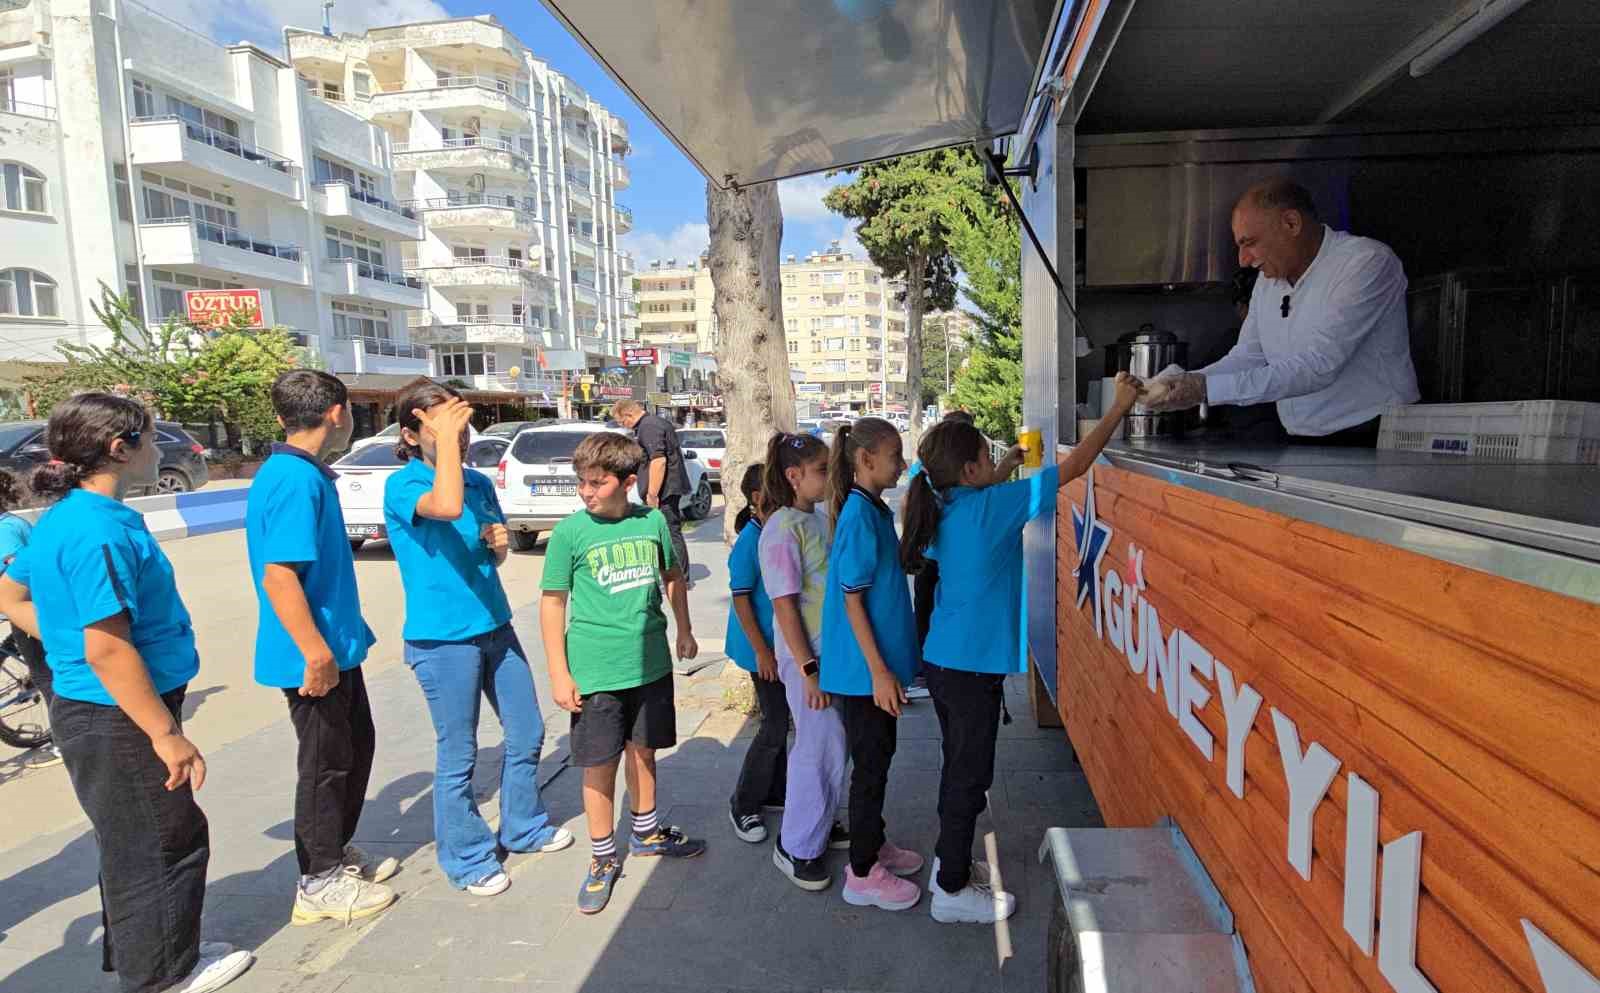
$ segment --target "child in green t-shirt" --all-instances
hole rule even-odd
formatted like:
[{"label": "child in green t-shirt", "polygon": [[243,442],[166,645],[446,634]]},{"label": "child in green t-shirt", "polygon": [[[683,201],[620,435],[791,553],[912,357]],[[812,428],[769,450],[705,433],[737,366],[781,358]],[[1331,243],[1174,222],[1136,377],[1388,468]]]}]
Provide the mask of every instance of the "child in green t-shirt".
[{"label": "child in green t-shirt", "polygon": [[683,570],[674,560],[668,523],[661,512],[627,502],[645,452],[630,437],[604,430],[580,442],[572,459],[584,508],[555,525],[547,545],[540,619],[555,701],[573,715],[569,743],[572,764],[584,770],[583,799],[593,850],[592,862],[578,896],[578,910],[592,914],[605,908],[620,869],[613,832],[615,779],[620,758],[626,754],[625,779],[634,807],[629,845],[630,856],[692,857],[703,853],[706,844],[656,820],[655,750],[676,745],[672,676],[661,590],[663,583],[676,621],[678,657],[692,660],[698,651],[691,629]]}]

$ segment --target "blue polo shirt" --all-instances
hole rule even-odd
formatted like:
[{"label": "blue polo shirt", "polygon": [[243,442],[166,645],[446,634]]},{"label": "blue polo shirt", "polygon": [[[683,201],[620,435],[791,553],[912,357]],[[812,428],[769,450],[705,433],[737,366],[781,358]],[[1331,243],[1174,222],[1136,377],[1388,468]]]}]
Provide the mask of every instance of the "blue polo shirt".
[{"label": "blue polo shirt", "polygon": [[862,593],[879,654],[904,686],[914,678],[918,663],[917,629],[905,575],[898,561],[898,541],[892,511],[882,500],[857,487],[852,489],[836,522],[823,603],[819,685],[825,692],[856,696],[872,695],[871,673],[845,610],[845,593]]},{"label": "blue polo shirt", "polygon": [[[730,595],[748,595],[760,630],[770,651],[773,647],[774,634],[773,607],[762,582],[759,559],[759,545],[762,527],[760,522],[752,518],[738,534],[728,559]],[[724,646],[725,653],[743,670],[757,672],[756,653],[730,603]]]},{"label": "blue polo shirt", "polygon": [[464,641],[496,630],[510,621],[511,612],[492,552],[481,538],[483,527],[505,520],[490,478],[475,470],[464,469],[462,515],[451,521],[423,518],[416,513],[418,501],[434,486],[436,471],[420,458],[414,457],[390,477],[385,486],[383,509],[388,536],[401,573],[406,612],[402,635],[408,641]]},{"label": "blue polo shirt", "polygon": [[277,444],[253,480],[247,502],[245,531],[252,577],[258,599],[259,619],[255,651],[255,679],[263,685],[289,689],[303,685],[305,659],[282,624],[261,586],[267,564],[291,564],[304,589],[315,624],[328,645],[341,671],[363,663],[375,637],[362,618],[352,555],[334,482],[338,475],[308,453],[287,444]]},{"label": "blue polo shirt", "polygon": [[1023,528],[1028,521],[1054,509],[1060,471],[1054,464],[1028,478],[980,488],[956,487],[946,490],[938,529],[926,556],[938,562],[939,575],[929,632],[922,654],[926,660],[941,667],[983,673],[1007,674],[1027,671],[1023,651]]},{"label": "blue polo shirt", "polygon": [[147,528],[142,514],[121,502],[84,489],[72,490],[41,517],[26,547],[16,557],[6,575],[30,590],[57,695],[68,699],[110,706],[117,705],[86,660],[84,630],[91,625],[126,612],[133,645],[141,656],[157,693],[163,694],[184,685],[198,673],[199,662],[190,617],[179,594],[171,564]]},{"label": "blue polo shirt", "polygon": [[8,512],[0,515],[0,573],[4,572],[4,567],[29,541],[32,525],[28,520],[16,514]]}]

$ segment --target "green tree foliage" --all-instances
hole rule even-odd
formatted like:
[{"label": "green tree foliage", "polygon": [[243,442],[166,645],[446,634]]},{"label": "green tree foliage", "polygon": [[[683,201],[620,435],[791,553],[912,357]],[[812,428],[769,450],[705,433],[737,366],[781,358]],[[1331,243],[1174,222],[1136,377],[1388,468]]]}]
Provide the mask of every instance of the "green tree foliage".
[{"label": "green tree foliage", "polygon": [[951,394],[954,405],[971,411],[979,427],[996,440],[1014,441],[1020,424],[1022,398],[1020,222],[1001,191],[982,183],[980,171],[979,186],[969,189],[963,210],[955,212],[951,222],[951,251],[965,277],[964,294],[980,327],[968,361],[958,372]]},{"label": "green tree foliage", "polygon": [[66,361],[66,369],[30,379],[28,384],[40,416],[46,416],[59,401],[84,390],[106,390],[138,397],[163,418],[188,423],[221,422],[228,426],[230,437],[262,442],[280,436],[270,402],[270,386],[279,374],[302,363],[300,351],[282,328],[251,330],[240,325],[204,333],[172,317],[152,329],[133,313],[129,300],[102,286],[101,300],[91,308],[113,337],[110,345],[58,345]]}]

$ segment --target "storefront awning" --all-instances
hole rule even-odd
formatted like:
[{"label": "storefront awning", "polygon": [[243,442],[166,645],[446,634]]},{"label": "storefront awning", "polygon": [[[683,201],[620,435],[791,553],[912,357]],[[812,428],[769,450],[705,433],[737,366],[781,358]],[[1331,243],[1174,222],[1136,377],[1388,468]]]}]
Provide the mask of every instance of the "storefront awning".
[{"label": "storefront awning", "polygon": [[821,0],[811,3],[764,0],[544,0],[547,5],[696,165],[715,182],[747,185],[1011,133],[1019,124],[1058,0]]}]

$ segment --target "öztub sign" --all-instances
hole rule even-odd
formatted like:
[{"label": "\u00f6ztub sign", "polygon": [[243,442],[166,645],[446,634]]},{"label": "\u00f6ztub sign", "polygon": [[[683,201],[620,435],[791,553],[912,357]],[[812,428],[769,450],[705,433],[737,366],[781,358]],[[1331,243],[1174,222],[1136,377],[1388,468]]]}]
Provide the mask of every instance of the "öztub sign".
[{"label": "\u00f6ztub sign", "polygon": [[260,328],[263,324],[261,291],[257,289],[234,289],[230,290],[185,290],[184,297],[187,320],[196,327],[218,329],[229,327],[237,316],[245,318],[244,327]]},{"label": "\u00f6ztub sign", "polygon": [[[1212,690],[1201,678],[1212,680],[1219,695],[1226,730],[1225,761],[1227,787],[1237,798],[1244,798],[1244,745],[1264,699],[1249,683],[1238,683],[1230,667],[1177,625],[1163,638],[1158,609],[1141,594],[1147,588],[1143,551],[1130,546],[1133,580],[1127,583],[1115,568],[1100,568],[1113,530],[1096,516],[1094,470],[1086,478],[1086,503],[1071,514],[1079,560],[1075,571],[1078,609],[1088,603],[1097,637],[1124,656],[1133,675],[1142,676],[1151,694],[1161,693],[1169,715],[1206,761],[1214,761],[1214,738],[1195,713],[1211,699]],[[1362,954],[1373,955],[1375,930],[1378,971],[1398,993],[1438,993],[1415,963],[1423,834],[1416,830],[1383,845],[1381,882],[1378,874],[1380,793],[1354,772],[1349,772],[1342,925]],[[1313,819],[1342,762],[1316,741],[1302,750],[1296,722],[1273,706],[1269,708],[1289,796],[1287,861],[1304,880],[1311,879]],[[1546,993],[1600,993],[1600,981],[1528,919],[1519,921]],[[1373,915],[1380,908],[1385,927],[1376,930]]]}]

